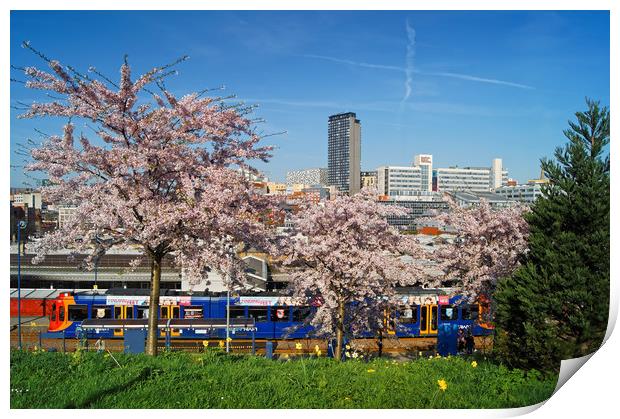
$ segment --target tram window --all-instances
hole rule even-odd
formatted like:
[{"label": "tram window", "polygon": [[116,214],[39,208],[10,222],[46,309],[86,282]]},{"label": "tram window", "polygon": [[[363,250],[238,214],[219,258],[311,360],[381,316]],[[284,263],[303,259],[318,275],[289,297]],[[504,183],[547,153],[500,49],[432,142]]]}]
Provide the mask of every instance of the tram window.
[{"label": "tram window", "polygon": [[303,322],[310,316],[312,308],[308,306],[305,306],[301,307],[294,307],[293,310],[293,322]]},{"label": "tram window", "polygon": [[126,306],[125,309],[126,310],[125,314],[125,318],[128,319],[133,319],[134,315],[134,313],[133,306]]},{"label": "tram window", "polygon": [[253,318],[254,318],[255,322],[264,322],[268,321],[268,310],[265,306],[265,308],[261,307],[256,307],[258,308],[249,308],[248,311],[248,317]]},{"label": "tram window", "polygon": [[115,306],[114,309],[114,318],[117,319],[121,319],[122,317],[122,307],[120,306]]},{"label": "tram window", "polygon": [[137,309],[137,318],[140,319],[148,319],[149,311],[149,307],[147,306],[138,306]]},{"label": "tram window", "polygon": [[111,319],[112,317],[112,308],[109,306],[92,306],[91,311],[91,319]]},{"label": "tram window", "polygon": [[442,322],[443,321],[448,321],[457,320],[458,316],[458,311],[454,306],[450,305],[444,305],[446,306],[441,306],[440,314]]},{"label": "tram window", "polygon": [[88,318],[88,306],[86,305],[70,305],[68,308],[68,320],[71,321],[81,321]]},{"label": "tram window", "polygon": [[230,306],[229,310],[230,314],[230,318],[245,318],[245,307],[235,306]]},{"label": "tram window", "polygon": [[201,306],[188,306],[184,308],[184,318],[189,319],[198,319],[203,318],[203,307]]},{"label": "tram window", "polygon": [[172,314],[171,318],[180,318],[180,311],[179,306],[172,306],[171,311],[172,309]]},{"label": "tram window", "polygon": [[51,309],[51,318],[50,316],[51,321],[56,321],[56,308],[57,308],[55,303],[53,303]]},{"label": "tram window", "polygon": [[465,320],[478,320],[478,315],[479,309],[478,304],[471,304],[462,307],[462,319]]},{"label": "tram window", "polygon": [[59,310],[59,321],[61,321],[61,322],[65,320],[65,310],[64,306],[61,306]]},{"label": "tram window", "polygon": [[289,308],[285,306],[275,306],[271,307],[271,321],[278,322],[285,322],[289,321]]},{"label": "tram window", "polygon": [[405,324],[412,324],[417,322],[417,307],[415,306],[405,306],[400,308],[399,313],[400,311],[399,321],[400,323]]}]

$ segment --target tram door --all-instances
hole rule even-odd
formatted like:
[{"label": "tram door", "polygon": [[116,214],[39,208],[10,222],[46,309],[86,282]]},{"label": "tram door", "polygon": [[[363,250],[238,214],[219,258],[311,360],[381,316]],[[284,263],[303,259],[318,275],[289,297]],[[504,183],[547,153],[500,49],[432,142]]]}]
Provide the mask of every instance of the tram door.
[{"label": "tram door", "polygon": [[437,324],[438,326],[437,318],[438,312],[436,304],[429,304],[420,306],[420,336],[424,336],[433,335],[437,334]]},{"label": "tram door", "polygon": [[[173,306],[160,306],[160,319],[164,320],[165,319],[176,319],[180,318],[180,309],[178,305]],[[177,329],[171,329],[170,336],[179,336],[181,332]],[[165,337],[166,333],[164,329],[160,332],[160,336]]]},{"label": "tram door", "polygon": [[[133,319],[133,306],[114,306],[114,319],[122,320],[129,319]],[[114,329],[114,336],[123,336],[123,328]]]}]

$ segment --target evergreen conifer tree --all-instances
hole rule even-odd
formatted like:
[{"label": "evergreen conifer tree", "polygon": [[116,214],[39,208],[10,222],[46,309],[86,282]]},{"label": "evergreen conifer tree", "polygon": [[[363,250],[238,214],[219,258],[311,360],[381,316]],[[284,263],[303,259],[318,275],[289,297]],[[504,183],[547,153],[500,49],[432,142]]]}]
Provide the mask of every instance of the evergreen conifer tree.
[{"label": "evergreen conifer tree", "polygon": [[542,188],[543,196],[536,201],[526,219],[530,225],[529,249],[520,268],[510,277],[500,282],[495,297],[497,312],[497,329],[496,348],[499,354],[510,366],[548,370],[558,369],[562,359],[578,357],[591,353],[601,345],[607,326],[609,299],[610,261],[610,167],[607,146],[609,142],[609,110],[598,103],[586,98],[588,111],[575,113],[577,122],[569,121],[569,128],[563,132],[570,142],[555,151],[555,160],[542,159],[542,169],[550,182]]}]

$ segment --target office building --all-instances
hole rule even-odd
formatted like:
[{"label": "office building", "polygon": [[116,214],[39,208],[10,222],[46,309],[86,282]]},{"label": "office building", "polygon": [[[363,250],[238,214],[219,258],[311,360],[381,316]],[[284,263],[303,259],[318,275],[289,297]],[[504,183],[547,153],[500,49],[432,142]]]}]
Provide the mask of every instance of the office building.
[{"label": "office building", "polygon": [[420,195],[415,197],[408,197],[404,199],[397,197],[386,197],[377,201],[383,205],[395,205],[406,209],[407,213],[403,215],[391,215],[387,216],[387,220],[388,224],[400,230],[416,230],[418,221],[432,215],[432,211],[445,211],[449,209],[449,204],[441,194],[425,191],[419,191]]},{"label": "office building", "polygon": [[359,185],[363,188],[365,187],[372,188],[376,188],[377,186],[377,171],[362,171],[360,175],[360,179],[361,185]]},{"label": "office building", "polygon": [[432,155],[426,154],[415,155],[414,159],[413,166],[420,168],[421,182],[421,190],[426,191],[433,191],[433,178],[432,159]]},{"label": "office building", "polygon": [[328,121],[328,185],[336,187],[339,192],[346,193],[352,195],[360,191],[361,134],[361,125],[354,112],[331,115]]},{"label": "office building", "polygon": [[379,195],[390,197],[402,197],[419,195],[419,192],[422,191],[422,182],[421,169],[418,165],[413,167],[407,166],[382,166],[377,169],[377,191]]},{"label": "office building", "polygon": [[491,192],[496,188],[507,184],[508,180],[508,171],[503,169],[501,159],[494,159],[491,167],[465,167],[461,168],[457,167],[442,168],[438,168],[433,171],[433,175],[436,179],[437,191],[442,192],[455,192],[459,191],[480,192]]}]

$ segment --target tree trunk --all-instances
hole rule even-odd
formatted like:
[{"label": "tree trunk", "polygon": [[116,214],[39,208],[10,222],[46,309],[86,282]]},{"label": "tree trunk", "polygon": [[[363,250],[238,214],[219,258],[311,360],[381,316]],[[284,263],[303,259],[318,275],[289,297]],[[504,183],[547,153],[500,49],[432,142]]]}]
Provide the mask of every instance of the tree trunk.
[{"label": "tree trunk", "polygon": [[337,323],[336,340],[335,358],[338,362],[342,359],[342,355],[344,332],[344,325],[345,305],[343,301],[339,302],[338,310]]},{"label": "tree trunk", "polygon": [[151,288],[149,304],[148,333],[147,338],[146,355],[157,356],[157,345],[159,332],[158,327],[160,286],[161,272],[161,266],[162,256],[157,254],[152,256],[151,267]]}]

